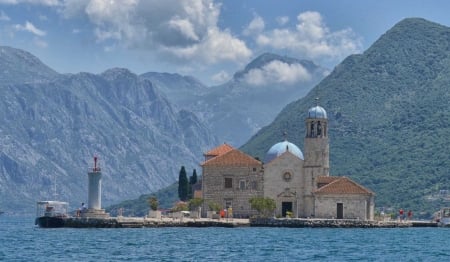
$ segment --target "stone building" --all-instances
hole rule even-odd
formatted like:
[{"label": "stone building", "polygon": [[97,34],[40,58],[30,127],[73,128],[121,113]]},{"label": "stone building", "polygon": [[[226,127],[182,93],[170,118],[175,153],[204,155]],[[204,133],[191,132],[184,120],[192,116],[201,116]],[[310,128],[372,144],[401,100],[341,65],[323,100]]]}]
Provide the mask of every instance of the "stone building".
[{"label": "stone building", "polygon": [[263,175],[263,166],[261,162],[246,154],[226,144],[224,144],[204,154],[206,160],[202,165],[203,174],[202,179],[202,195],[204,200],[203,215],[208,208],[208,203],[217,203],[223,208],[233,208],[233,215],[236,217],[247,217],[257,213],[250,208],[249,200],[253,197],[263,197],[263,185],[262,181]]},{"label": "stone building", "polygon": [[205,154],[205,160],[202,164],[202,195],[205,203],[203,208],[205,215],[208,208],[208,203],[215,202],[225,208],[233,207],[233,217],[248,217],[257,213],[250,208],[249,200],[253,197],[267,197],[275,200],[276,204],[275,216],[284,217],[290,212],[295,217],[304,217],[373,220],[374,212],[374,193],[346,177],[329,176],[329,155],[328,120],[326,111],[318,105],[309,109],[305,122],[306,128],[304,146],[305,154],[294,144],[286,140],[275,144],[266,153],[264,163],[226,144],[213,149]]}]

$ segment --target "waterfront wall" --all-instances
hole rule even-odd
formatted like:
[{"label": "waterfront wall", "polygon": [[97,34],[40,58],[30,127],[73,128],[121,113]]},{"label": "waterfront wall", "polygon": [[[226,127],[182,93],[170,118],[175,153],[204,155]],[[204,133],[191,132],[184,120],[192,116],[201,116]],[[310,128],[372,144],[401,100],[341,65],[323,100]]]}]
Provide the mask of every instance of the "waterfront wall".
[{"label": "waterfront wall", "polygon": [[372,221],[352,219],[287,219],[265,218],[251,218],[250,221],[250,226],[255,227],[289,227],[296,228],[309,227],[316,228],[320,227],[335,228],[384,228],[405,227],[409,227],[413,226],[411,222],[383,221]]}]

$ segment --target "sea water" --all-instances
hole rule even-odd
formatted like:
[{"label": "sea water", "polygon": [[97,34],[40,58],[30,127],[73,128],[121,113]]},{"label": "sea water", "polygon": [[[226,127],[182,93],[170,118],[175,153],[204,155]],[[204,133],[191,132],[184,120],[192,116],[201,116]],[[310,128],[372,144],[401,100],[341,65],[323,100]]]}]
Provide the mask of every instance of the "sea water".
[{"label": "sea water", "polygon": [[76,229],[70,228],[48,229],[39,228],[34,225],[34,218],[21,218],[2,215],[0,219],[0,261],[177,261],[450,261],[450,228],[413,228],[367,229],[309,228],[255,228],[251,227],[237,228],[145,228],[123,229]]}]

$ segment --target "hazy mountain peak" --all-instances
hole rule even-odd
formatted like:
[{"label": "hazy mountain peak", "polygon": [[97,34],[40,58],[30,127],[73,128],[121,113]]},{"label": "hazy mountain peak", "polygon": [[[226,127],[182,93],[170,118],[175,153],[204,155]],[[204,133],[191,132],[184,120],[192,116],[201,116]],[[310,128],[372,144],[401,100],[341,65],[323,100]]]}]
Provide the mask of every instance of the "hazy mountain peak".
[{"label": "hazy mountain peak", "polygon": [[38,58],[26,51],[6,46],[0,46],[0,82],[3,84],[11,84],[24,83],[48,81],[59,75],[58,73],[41,62]]},{"label": "hazy mountain peak", "polygon": [[327,70],[318,66],[311,61],[307,60],[300,60],[292,57],[282,56],[271,53],[264,53],[253,60],[242,70],[235,73],[232,81],[245,82],[251,86],[274,85],[297,85],[302,82],[309,82],[313,78],[321,78],[326,74]]},{"label": "hazy mountain peak", "polygon": [[136,74],[132,73],[129,69],[123,68],[112,68],[105,71],[101,74],[101,76],[108,80],[112,80],[122,78],[136,78],[137,76]]},{"label": "hazy mountain peak", "polygon": [[270,53],[263,53],[250,62],[244,69],[235,73],[234,79],[238,79],[241,78],[250,71],[256,69],[260,69],[270,63],[274,61],[279,61],[285,64],[291,65],[292,64],[300,64],[306,68],[307,70],[312,71],[318,68],[312,61],[306,60],[301,60],[294,58],[285,56],[281,56],[276,54]]}]

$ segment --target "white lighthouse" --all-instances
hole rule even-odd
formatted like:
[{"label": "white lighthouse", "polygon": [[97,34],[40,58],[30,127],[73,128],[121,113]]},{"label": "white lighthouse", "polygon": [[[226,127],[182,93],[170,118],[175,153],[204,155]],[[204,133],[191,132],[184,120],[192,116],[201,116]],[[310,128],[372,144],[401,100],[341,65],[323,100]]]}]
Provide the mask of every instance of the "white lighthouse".
[{"label": "white lighthouse", "polygon": [[82,214],[83,217],[107,217],[110,215],[103,210],[105,209],[101,209],[101,182],[102,176],[101,169],[98,163],[98,157],[94,155],[94,166],[88,173],[88,207],[87,211]]},{"label": "white lighthouse", "polygon": [[101,209],[101,180],[102,176],[101,169],[97,164],[97,160],[98,160],[97,156],[94,156],[94,166],[92,170],[93,171],[88,172],[88,209],[92,209],[96,210]]}]

